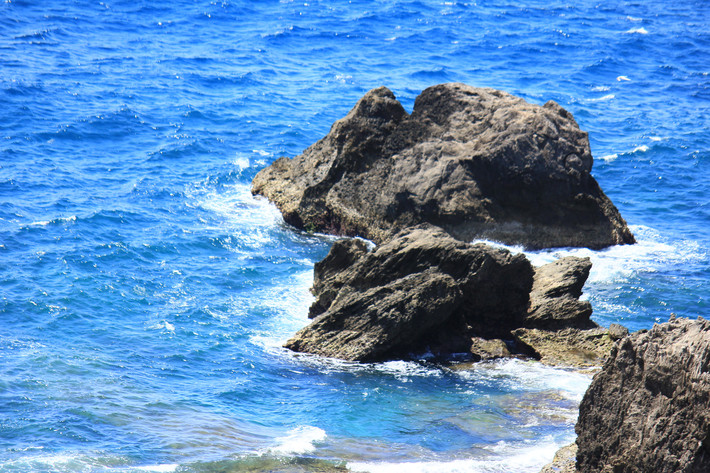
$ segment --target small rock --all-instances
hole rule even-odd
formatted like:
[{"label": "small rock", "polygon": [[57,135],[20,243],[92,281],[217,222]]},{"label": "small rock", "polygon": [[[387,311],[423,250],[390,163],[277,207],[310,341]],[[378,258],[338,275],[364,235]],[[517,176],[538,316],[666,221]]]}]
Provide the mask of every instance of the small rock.
[{"label": "small rock", "polygon": [[477,361],[482,361],[503,358],[507,358],[513,356],[505,342],[500,339],[485,339],[478,337],[474,337],[472,340],[470,351],[473,354]]},{"label": "small rock", "polygon": [[533,286],[530,295],[530,305],[524,325],[529,328],[538,328],[547,330],[571,327],[580,328],[595,328],[596,324],[590,321],[592,310],[591,304],[587,301],[578,300],[582,293],[582,288],[589,275],[592,264],[590,259],[568,256],[539,267],[535,271]]},{"label": "small rock", "polygon": [[611,339],[615,341],[624,338],[629,335],[629,329],[619,324],[613,323],[609,327],[608,332]]},{"label": "small rock", "polygon": [[576,465],[577,443],[573,443],[564,447],[556,452],[553,462],[543,467],[540,473],[577,473]]}]

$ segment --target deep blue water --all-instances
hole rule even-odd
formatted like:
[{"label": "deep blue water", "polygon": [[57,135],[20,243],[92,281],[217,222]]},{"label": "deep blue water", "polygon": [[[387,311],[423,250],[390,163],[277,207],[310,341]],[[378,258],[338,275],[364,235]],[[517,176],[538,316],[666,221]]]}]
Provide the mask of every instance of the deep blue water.
[{"label": "deep blue water", "polygon": [[639,244],[600,251],[556,250],[529,255],[537,264],[567,253],[591,255],[595,267],[585,289],[601,325],[619,321],[635,330],[666,320],[671,313],[689,317],[710,316],[710,3],[702,1],[519,2],[339,1],[48,1],[5,0],[0,6],[0,472],[244,471],[324,460],[360,471],[491,472],[537,472],[557,448],[572,440],[577,405],[590,377],[528,362],[511,361],[450,369],[424,363],[350,364],[291,354],[279,345],[305,323],[313,264],[326,254],[332,238],[298,232],[284,224],[275,208],[248,193],[252,176],[279,156],[295,156],[323,135],[368,89],[386,84],[409,110],[421,89],[449,80],[499,88],[541,104],[552,98],[571,111],[590,139],[595,160],[594,175],[634,230]]}]

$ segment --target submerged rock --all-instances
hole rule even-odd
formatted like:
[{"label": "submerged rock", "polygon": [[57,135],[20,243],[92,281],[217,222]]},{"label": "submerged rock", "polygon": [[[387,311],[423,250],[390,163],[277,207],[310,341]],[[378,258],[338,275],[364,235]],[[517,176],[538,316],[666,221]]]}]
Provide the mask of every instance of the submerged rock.
[{"label": "submerged rock", "polygon": [[573,246],[596,248],[634,242],[633,236],[616,208],[602,191],[591,174],[593,160],[586,133],[580,130],[571,114],[552,101],[540,107],[501,91],[458,84],[442,84],[425,89],[416,100],[410,116],[389,89],[382,87],[369,91],[343,119],[337,121],[326,136],[294,159],[280,158],[254,178],[252,192],[266,196],[278,206],[287,222],[299,228],[342,235],[361,236],[381,244],[403,228],[425,222],[440,226],[462,241],[484,238],[535,248]]},{"label": "submerged rock", "polygon": [[526,313],[533,271],[525,256],[480,244],[472,245],[456,240],[439,228],[423,225],[402,232],[370,252],[364,253],[355,240],[337,242],[315,272],[314,292],[316,299],[310,314],[317,315],[311,324],[297,333],[285,346],[293,350],[358,361],[374,361],[405,357],[410,353],[428,350],[445,353],[470,352],[473,344],[472,337],[499,338],[510,337],[510,331],[522,323]]},{"label": "submerged rock", "polygon": [[654,326],[652,330],[635,333],[623,339],[614,348],[602,371],[595,376],[581,404],[576,430],[578,437],[577,469],[581,472],[622,472],[697,473],[710,471],[710,322],[705,320],[673,319],[667,323]]}]

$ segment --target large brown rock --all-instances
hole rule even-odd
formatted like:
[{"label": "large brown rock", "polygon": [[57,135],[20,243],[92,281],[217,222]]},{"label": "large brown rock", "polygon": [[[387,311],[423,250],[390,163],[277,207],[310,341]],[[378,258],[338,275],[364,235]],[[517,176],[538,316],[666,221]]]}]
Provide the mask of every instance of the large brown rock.
[{"label": "large brown rock", "polygon": [[358,361],[376,361],[402,357],[429,349],[441,353],[471,351],[474,337],[497,338],[510,337],[510,330],[522,324],[528,305],[528,296],[532,283],[532,268],[526,257],[480,244],[473,245],[456,240],[439,228],[423,225],[406,230],[368,253],[358,240],[344,240],[336,242],[327,257],[316,266],[313,291],[316,298],[310,313],[316,317],[311,324],[300,331],[285,346],[293,350]]},{"label": "large brown rock", "polygon": [[580,472],[611,472],[698,473],[710,471],[710,322],[703,320],[673,319],[667,323],[654,326],[652,330],[635,333],[623,339],[613,350],[602,371],[595,376],[581,404],[576,430],[578,437],[577,467]]},{"label": "large brown rock", "polygon": [[252,192],[266,196],[278,206],[287,222],[299,228],[342,235],[358,235],[381,243],[403,228],[425,222],[440,226],[459,239],[487,238],[533,248],[572,246],[599,248],[622,243],[633,243],[634,239],[622,217],[591,175],[593,161],[586,133],[580,130],[571,114],[552,101],[540,107],[501,91],[458,84],[443,84],[425,89],[416,100],[410,116],[389,89],[382,87],[369,91],[343,119],[336,122],[326,136],[294,159],[280,158],[254,178]]}]

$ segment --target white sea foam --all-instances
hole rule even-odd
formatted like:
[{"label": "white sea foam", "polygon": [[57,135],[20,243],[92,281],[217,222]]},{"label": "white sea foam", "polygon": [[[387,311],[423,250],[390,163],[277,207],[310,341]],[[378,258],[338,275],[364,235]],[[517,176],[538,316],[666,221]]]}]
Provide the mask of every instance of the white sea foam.
[{"label": "white sea foam", "polygon": [[584,248],[571,248],[547,250],[525,253],[534,265],[545,264],[561,257],[571,255],[591,258],[593,264],[588,281],[593,282],[614,282],[625,281],[636,273],[653,273],[661,269],[702,259],[706,255],[697,242],[685,240],[671,242],[664,238],[657,232],[649,227],[641,226],[629,226],[637,239],[637,243],[633,245],[617,245],[601,250],[592,250]]},{"label": "white sea foam", "polygon": [[557,390],[561,396],[575,402],[580,402],[591,380],[590,376],[584,373],[548,366],[532,360],[505,359],[487,363],[479,363],[474,370],[456,371],[460,376],[467,379],[482,381],[489,381],[506,386],[516,390],[523,390],[529,392],[536,392],[546,390]]},{"label": "white sea foam", "polygon": [[161,464],[159,465],[153,465],[138,467],[134,470],[149,472],[154,473],[168,473],[176,471],[179,465],[175,464]]},{"label": "white sea foam", "polygon": [[[498,459],[465,459],[449,461],[395,462],[353,462],[346,465],[354,472],[383,473],[396,473],[404,471],[411,473],[498,473],[505,472],[528,473],[536,473],[554,457],[554,453],[565,443],[557,443],[553,439],[548,437],[538,442],[525,444],[500,442],[488,448]],[[571,441],[571,437],[566,443]]]},{"label": "white sea foam", "polygon": [[248,157],[241,155],[236,155],[238,156],[234,159],[233,163],[240,171],[246,169],[250,166],[250,162]]},{"label": "white sea foam", "polygon": [[[706,251],[697,242],[690,240],[670,240],[661,236],[658,232],[651,228],[639,225],[632,225],[628,227],[636,237],[637,243],[632,245],[617,245],[601,250],[593,250],[586,248],[559,248],[534,251],[524,251],[518,246],[510,246],[494,242],[495,246],[505,248],[515,254],[524,252],[533,265],[538,266],[549,263],[565,256],[589,257],[593,263],[588,282],[621,282],[638,273],[653,273],[665,268],[697,261],[707,257]],[[490,243],[484,240],[477,240],[477,242]]]},{"label": "white sea foam", "polygon": [[[218,231],[228,230],[238,244],[230,247],[235,253],[239,251],[237,247],[248,248],[248,253],[252,254],[256,250],[272,244],[273,240],[272,231],[274,227],[283,223],[283,219],[278,209],[264,198],[252,196],[249,186],[245,184],[237,184],[218,190],[195,189],[193,197],[195,205],[214,214],[215,218],[221,221],[212,229]],[[201,230],[210,230],[209,222],[205,220]]]},{"label": "white sea foam", "polygon": [[598,158],[606,162],[610,162],[613,161],[618,158],[618,154],[614,153],[614,154],[605,155]]},{"label": "white sea foam", "polygon": [[599,92],[605,92],[610,90],[610,87],[608,86],[596,86],[592,88],[592,91]]},{"label": "white sea foam", "polygon": [[628,81],[632,80],[627,76],[623,75],[616,77],[616,80],[620,82],[623,81]]},{"label": "white sea foam", "polygon": [[648,151],[649,147],[645,145],[642,145],[637,147],[633,150],[634,154],[636,152],[644,152]]},{"label": "white sea foam", "polygon": [[31,222],[28,226],[46,226],[55,223],[59,223],[74,222],[77,220],[77,216],[71,216],[67,217],[60,217],[52,220],[48,220]]},{"label": "white sea foam", "polygon": [[609,94],[598,98],[590,99],[587,100],[590,102],[595,102],[606,101],[611,100],[615,98],[615,95],[613,94]]},{"label": "white sea foam", "polygon": [[644,27],[639,27],[637,28],[633,28],[627,31],[626,32],[626,33],[631,34],[641,34],[645,35],[649,33],[648,32]]},{"label": "white sea foam", "polygon": [[282,455],[305,454],[315,450],[317,442],[322,442],[327,436],[325,431],[317,427],[309,426],[301,426],[289,431],[286,435],[275,440],[276,445],[267,450],[271,453]]}]

